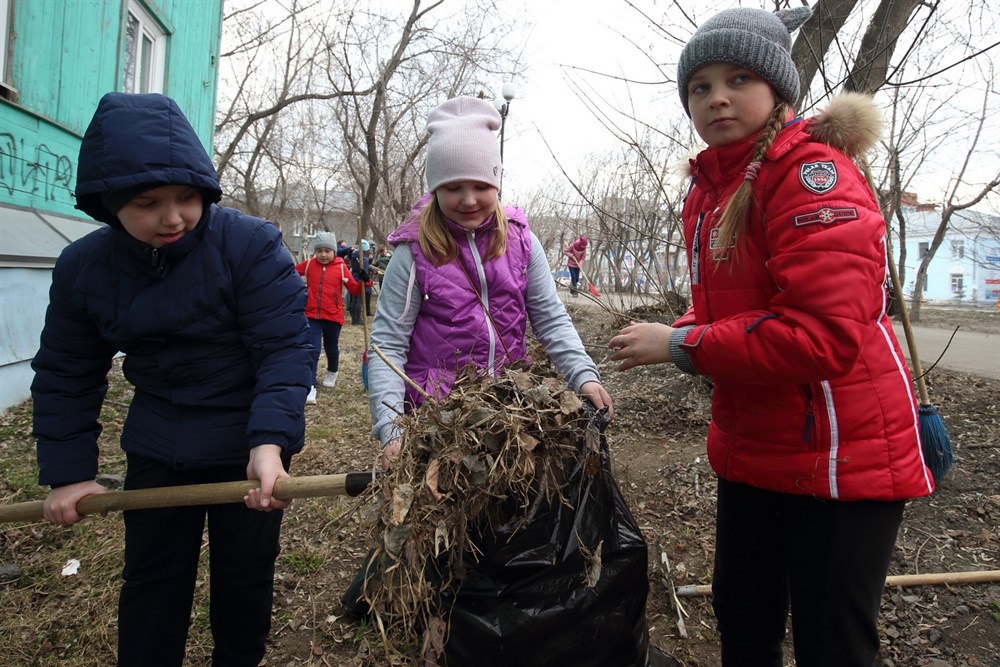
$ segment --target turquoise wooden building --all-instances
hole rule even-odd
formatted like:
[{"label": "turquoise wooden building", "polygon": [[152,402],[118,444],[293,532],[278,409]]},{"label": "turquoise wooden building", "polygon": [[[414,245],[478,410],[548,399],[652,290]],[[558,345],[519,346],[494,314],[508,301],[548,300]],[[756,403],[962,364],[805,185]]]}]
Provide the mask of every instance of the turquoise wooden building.
[{"label": "turquoise wooden building", "polygon": [[37,348],[47,302],[52,267],[64,246],[99,226],[73,207],[79,143],[101,96],[108,91],[161,92],[177,100],[211,154],[216,97],[223,0],[0,0],[0,412],[28,397],[32,374],[30,362]]}]

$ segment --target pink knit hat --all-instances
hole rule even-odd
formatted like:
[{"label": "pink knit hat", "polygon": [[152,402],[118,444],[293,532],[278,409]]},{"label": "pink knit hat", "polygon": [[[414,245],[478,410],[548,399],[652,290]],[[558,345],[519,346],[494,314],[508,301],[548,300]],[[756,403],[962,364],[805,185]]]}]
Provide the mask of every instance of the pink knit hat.
[{"label": "pink knit hat", "polygon": [[500,128],[501,121],[499,113],[489,101],[472,97],[459,97],[447,101],[430,112],[427,123],[428,138],[425,172],[428,192],[432,192],[442,185],[452,182],[466,180],[483,182],[499,189],[502,165],[496,133]]}]

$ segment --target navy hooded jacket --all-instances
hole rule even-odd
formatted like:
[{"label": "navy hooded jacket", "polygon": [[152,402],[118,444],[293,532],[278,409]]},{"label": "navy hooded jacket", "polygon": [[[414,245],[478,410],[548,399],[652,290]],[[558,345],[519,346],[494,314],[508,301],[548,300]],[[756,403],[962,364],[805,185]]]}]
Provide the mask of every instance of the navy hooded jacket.
[{"label": "navy hooded jacket", "polygon": [[[181,470],[247,463],[249,448],[262,444],[278,444],[290,455],[303,447],[305,397],[312,380],[312,351],[305,314],[305,289],[274,225],[215,204],[222,195],[214,168],[196,134],[174,101],[161,95],[108,94],[103,97],[81,144],[76,194],[78,208],[109,225],[70,244],[57,259],[39,351],[33,361],[34,433],[38,441],[39,484],[60,485],[94,479],[98,464],[99,413],[107,388],[107,376],[114,354],[124,352],[123,373],[135,390],[121,438],[122,448]],[[157,249],[133,239],[100,197],[110,191],[168,184],[192,185],[203,192],[204,212],[197,226],[179,240]]]}]

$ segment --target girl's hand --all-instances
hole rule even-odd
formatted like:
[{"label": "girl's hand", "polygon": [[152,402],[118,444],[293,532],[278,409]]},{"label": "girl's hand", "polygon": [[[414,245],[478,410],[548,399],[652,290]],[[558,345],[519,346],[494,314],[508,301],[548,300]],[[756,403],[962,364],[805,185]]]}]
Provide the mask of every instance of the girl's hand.
[{"label": "girl's hand", "polygon": [[582,385],[579,392],[583,397],[587,399],[598,409],[608,407],[608,413],[609,421],[613,420],[614,416],[614,411],[612,399],[608,393],[600,383],[595,381],[589,381]]},{"label": "girl's hand", "polygon": [[83,517],[77,512],[76,505],[84,497],[96,494],[106,493],[107,489],[95,481],[91,480],[71,484],[51,490],[43,503],[43,515],[46,521],[59,525],[68,526],[76,523]]},{"label": "girl's hand", "polygon": [[271,444],[263,444],[251,449],[247,469],[247,479],[260,481],[260,489],[250,489],[244,499],[244,503],[248,508],[263,511],[271,511],[275,509],[285,509],[291,505],[292,499],[284,500],[272,497],[275,483],[277,479],[290,477],[284,468],[281,458],[281,446]]},{"label": "girl's hand", "polygon": [[398,457],[401,449],[401,440],[395,439],[390,441],[383,447],[380,461],[381,467],[385,470],[389,469],[393,460]]},{"label": "girl's hand", "polygon": [[637,366],[672,362],[669,346],[670,337],[674,329],[668,325],[656,323],[634,323],[625,327],[614,337],[609,342],[609,347],[614,351],[610,358],[614,361],[621,361],[618,370],[624,371]]}]

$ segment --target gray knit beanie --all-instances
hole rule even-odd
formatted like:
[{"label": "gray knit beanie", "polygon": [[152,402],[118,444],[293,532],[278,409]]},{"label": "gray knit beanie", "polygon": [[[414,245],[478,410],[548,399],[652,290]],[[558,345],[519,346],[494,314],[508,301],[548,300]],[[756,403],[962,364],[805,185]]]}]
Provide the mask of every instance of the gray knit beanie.
[{"label": "gray knit beanie", "polygon": [[499,113],[489,101],[472,97],[459,97],[447,101],[430,112],[427,123],[428,138],[425,171],[428,192],[433,192],[440,186],[454,181],[471,180],[486,183],[500,189],[501,164],[499,145],[495,133],[500,129],[501,121]]},{"label": "gray knit beanie", "polygon": [[748,68],[759,75],[771,85],[779,99],[794,105],[798,97],[800,85],[798,72],[791,58],[791,32],[802,26],[813,12],[804,6],[771,13],[761,9],[735,8],[719,12],[697,29],[683,50],[678,65],[678,91],[685,111],[690,116],[688,109],[688,83],[697,70],[712,63],[726,63]]},{"label": "gray knit beanie", "polygon": [[334,232],[322,231],[316,234],[313,240],[312,245],[313,253],[321,249],[328,249],[336,251],[336,238]]}]

